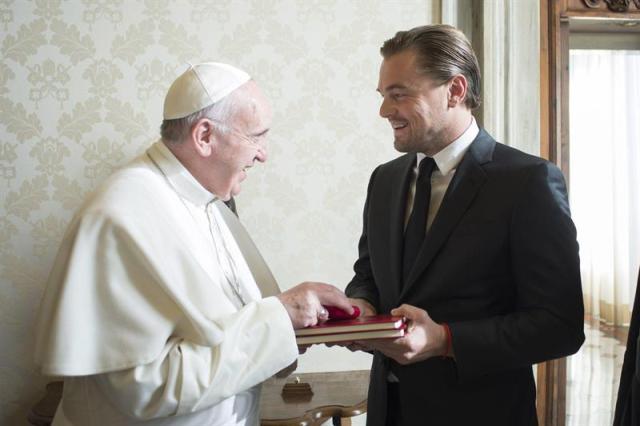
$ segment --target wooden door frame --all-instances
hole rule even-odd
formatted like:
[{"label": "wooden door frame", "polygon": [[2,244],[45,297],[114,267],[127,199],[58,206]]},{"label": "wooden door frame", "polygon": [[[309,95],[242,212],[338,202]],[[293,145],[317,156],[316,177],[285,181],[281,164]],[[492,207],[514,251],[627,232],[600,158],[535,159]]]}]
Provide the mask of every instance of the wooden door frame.
[{"label": "wooden door frame", "polygon": [[[640,0],[540,0],[540,86],[541,90],[540,131],[540,155],[561,167],[570,188],[569,173],[569,24],[571,19],[591,18],[621,20],[640,20]],[[566,358],[562,358],[537,365],[537,409],[540,426],[564,426],[566,418]]]}]

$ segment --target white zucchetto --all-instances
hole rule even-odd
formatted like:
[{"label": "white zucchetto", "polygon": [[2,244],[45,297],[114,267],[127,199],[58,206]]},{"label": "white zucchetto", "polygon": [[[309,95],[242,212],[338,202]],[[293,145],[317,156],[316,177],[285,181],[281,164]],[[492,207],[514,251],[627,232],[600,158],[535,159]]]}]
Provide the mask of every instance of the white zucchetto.
[{"label": "white zucchetto", "polygon": [[193,65],[173,82],[166,95],[164,105],[163,118],[167,120],[183,118],[217,102],[250,80],[249,74],[228,64],[210,62]]}]

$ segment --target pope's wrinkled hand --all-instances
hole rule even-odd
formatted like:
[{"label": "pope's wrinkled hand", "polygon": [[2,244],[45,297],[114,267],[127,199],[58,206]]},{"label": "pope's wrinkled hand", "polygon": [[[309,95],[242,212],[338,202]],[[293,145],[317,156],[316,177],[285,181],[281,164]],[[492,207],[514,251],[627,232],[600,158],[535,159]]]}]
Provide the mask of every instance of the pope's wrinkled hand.
[{"label": "pope's wrinkled hand", "polygon": [[358,298],[349,298],[350,305],[357,306],[360,310],[360,316],[367,316],[376,315],[376,310],[369,302],[364,299]]},{"label": "pope's wrinkled hand", "polygon": [[445,354],[447,349],[447,336],[444,327],[432,320],[426,311],[411,305],[404,304],[397,308],[392,310],[390,314],[404,317],[407,321],[407,328],[405,336],[393,339],[374,339],[354,342],[347,347],[353,350],[377,350],[402,365],[410,364],[428,359],[435,356],[441,356]]},{"label": "pope's wrinkled hand", "polygon": [[328,313],[324,306],[334,306],[343,310],[350,314],[354,311],[349,300],[342,291],[331,285],[323,283],[313,282],[304,282],[284,292],[277,296],[280,301],[284,306],[288,313],[294,329],[298,329],[312,326],[325,321],[329,318]]}]

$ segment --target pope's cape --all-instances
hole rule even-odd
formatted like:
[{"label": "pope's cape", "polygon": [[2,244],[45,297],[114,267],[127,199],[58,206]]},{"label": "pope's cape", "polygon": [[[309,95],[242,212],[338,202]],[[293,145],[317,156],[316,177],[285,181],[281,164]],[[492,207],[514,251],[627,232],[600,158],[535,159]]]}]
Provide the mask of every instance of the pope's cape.
[{"label": "pope's cape", "polygon": [[[253,339],[252,348],[262,347],[265,354],[275,351],[281,351],[281,359],[265,362],[270,365],[261,380],[292,362],[298,356],[293,329],[282,331],[282,320],[276,330],[266,330],[277,325],[264,320],[265,315],[279,317],[287,314],[283,306],[273,297],[262,299],[256,286],[246,286],[241,290],[250,297],[250,303],[240,308],[229,300],[229,295],[202,265],[201,253],[195,253],[189,242],[199,230],[185,220],[185,212],[178,195],[157,167],[149,154],[144,154],[128,166],[115,174],[86,201],[72,220],[61,245],[49,279],[37,322],[35,357],[44,374],[66,376],[91,375],[130,368],[151,362],[159,356],[168,340],[176,337],[204,347],[214,347],[237,338],[225,334],[240,333],[240,337]],[[218,203],[216,208],[227,208]]]}]

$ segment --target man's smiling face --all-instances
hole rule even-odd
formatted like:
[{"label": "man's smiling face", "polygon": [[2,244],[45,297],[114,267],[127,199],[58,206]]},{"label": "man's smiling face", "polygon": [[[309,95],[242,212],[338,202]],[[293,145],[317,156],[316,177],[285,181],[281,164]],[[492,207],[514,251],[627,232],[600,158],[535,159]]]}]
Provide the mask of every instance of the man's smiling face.
[{"label": "man's smiling face", "polygon": [[438,84],[432,78],[418,73],[416,62],[416,54],[410,50],[405,50],[384,59],[381,65],[378,88],[378,92],[382,95],[383,99],[379,114],[390,122],[394,132],[394,147],[401,152],[421,152],[431,155],[439,151],[443,143],[448,143],[445,139],[446,115],[448,103],[448,83]]}]

